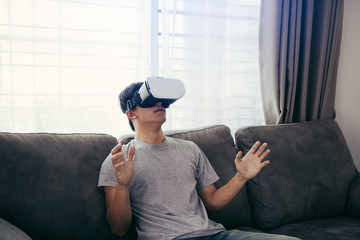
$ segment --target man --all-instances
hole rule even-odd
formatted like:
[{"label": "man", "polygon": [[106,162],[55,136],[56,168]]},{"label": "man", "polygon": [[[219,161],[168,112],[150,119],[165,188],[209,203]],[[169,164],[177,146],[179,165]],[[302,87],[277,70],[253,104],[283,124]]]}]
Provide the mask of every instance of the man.
[{"label": "man", "polygon": [[131,127],[135,132],[135,139],[126,145],[121,141],[111,152],[102,165],[99,178],[99,186],[104,187],[107,213],[107,220],[113,233],[122,236],[126,234],[134,215],[137,226],[138,238],[154,240],[169,239],[227,239],[295,239],[285,236],[246,232],[234,230],[228,231],[220,224],[214,222],[207,217],[206,208],[215,211],[220,210],[227,206],[241,190],[248,180],[257,175],[270,162],[264,160],[270,151],[265,143],[257,142],[245,156],[240,152],[236,156],[235,162],[237,173],[226,185],[219,189],[215,188],[214,183],[219,179],[205,155],[193,142],[166,137],[162,130],[162,125],[166,120],[166,102],[159,100],[145,106],[129,106],[128,101],[133,98],[143,84],[142,82],[132,84],[119,94],[121,110],[127,115]]}]

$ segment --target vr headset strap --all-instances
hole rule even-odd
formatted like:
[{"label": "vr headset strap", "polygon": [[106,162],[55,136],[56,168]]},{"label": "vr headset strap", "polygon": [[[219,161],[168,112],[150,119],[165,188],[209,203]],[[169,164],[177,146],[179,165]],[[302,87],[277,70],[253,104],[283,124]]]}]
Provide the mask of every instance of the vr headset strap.
[{"label": "vr headset strap", "polygon": [[139,93],[137,93],[130,99],[132,100],[128,100],[127,103],[127,110],[131,111],[129,110],[131,110],[138,104],[142,101]]}]

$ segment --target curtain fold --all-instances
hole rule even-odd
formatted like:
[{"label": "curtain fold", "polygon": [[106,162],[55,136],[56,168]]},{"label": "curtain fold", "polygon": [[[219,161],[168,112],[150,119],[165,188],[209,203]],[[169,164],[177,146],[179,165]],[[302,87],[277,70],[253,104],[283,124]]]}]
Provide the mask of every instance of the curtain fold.
[{"label": "curtain fold", "polygon": [[341,39],[343,11],[343,0],[263,0],[261,4],[259,36],[259,58],[261,89],[265,121],[269,124],[273,124],[308,121],[318,119],[330,119],[336,117],[334,108],[336,81]]}]

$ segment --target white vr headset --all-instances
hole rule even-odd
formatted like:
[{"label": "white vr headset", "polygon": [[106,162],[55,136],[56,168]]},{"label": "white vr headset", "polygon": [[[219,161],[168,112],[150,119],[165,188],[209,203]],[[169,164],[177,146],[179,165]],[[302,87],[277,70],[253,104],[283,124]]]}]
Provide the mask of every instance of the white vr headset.
[{"label": "white vr headset", "polygon": [[151,77],[146,80],[139,89],[130,100],[127,101],[127,110],[132,110],[137,104],[142,108],[147,108],[155,106],[157,103],[161,102],[163,107],[168,108],[170,104],[174,103],[177,100],[184,96],[185,92],[185,88],[183,84],[180,80],[176,79],[155,77]]}]

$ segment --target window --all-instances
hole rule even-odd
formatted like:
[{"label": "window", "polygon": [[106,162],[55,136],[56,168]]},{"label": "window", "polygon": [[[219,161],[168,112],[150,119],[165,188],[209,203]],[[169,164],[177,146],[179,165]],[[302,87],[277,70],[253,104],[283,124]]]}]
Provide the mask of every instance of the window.
[{"label": "window", "polygon": [[103,132],[117,136],[131,131],[125,115],[119,109],[117,99],[119,92],[130,83],[144,80],[151,75],[179,78],[185,83],[186,95],[169,109],[165,129],[190,128],[214,124],[226,124],[233,130],[245,125],[263,124],[258,68],[257,43],[259,9],[260,1],[236,1],[184,0],[180,1],[152,0],[121,1],[111,0],[35,0],[31,1],[13,0],[0,0],[0,131],[25,132]]}]

